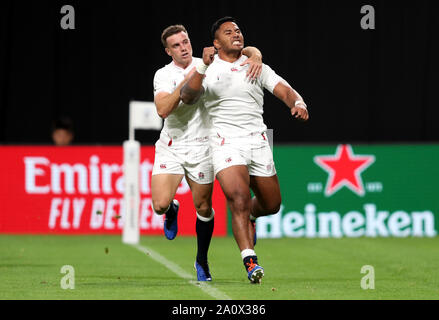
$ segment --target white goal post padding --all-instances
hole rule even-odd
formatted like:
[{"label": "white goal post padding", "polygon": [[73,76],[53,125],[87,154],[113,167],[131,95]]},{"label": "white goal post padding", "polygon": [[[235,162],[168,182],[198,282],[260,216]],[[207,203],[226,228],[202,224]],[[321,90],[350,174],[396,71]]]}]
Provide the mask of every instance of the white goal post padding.
[{"label": "white goal post padding", "polygon": [[125,185],[124,192],[124,209],[125,207],[122,239],[123,243],[132,244],[136,244],[139,242],[140,232],[138,224],[139,222],[139,209],[140,201],[139,178],[140,156],[140,143],[137,141],[125,141],[123,145],[124,158],[124,181]]},{"label": "white goal post padding", "polygon": [[122,238],[122,242],[129,244],[138,244],[140,239],[139,218],[140,194],[140,181],[139,177],[140,161],[140,143],[135,140],[135,130],[139,129],[160,131],[163,126],[163,120],[158,116],[154,102],[131,101],[129,107],[129,140],[124,142],[123,147],[123,151],[124,155],[123,160],[125,190],[124,191],[124,206],[125,210],[123,216],[124,220]]}]

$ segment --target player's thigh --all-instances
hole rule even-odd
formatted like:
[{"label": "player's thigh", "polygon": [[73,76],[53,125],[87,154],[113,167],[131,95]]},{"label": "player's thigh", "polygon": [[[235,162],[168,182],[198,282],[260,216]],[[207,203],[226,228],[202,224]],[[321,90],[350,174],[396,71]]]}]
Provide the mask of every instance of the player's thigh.
[{"label": "player's thigh", "polygon": [[255,195],[258,200],[259,204],[266,210],[273,213],[278,212],[281,204],[281,198],[280,187],[277,175],[275,175],[270,177],[250,176],[250,186]]},{"label": "player's thigh", "polygon": [[185,175],[179,174],[158,174],[152,176],[151,185],[151,193],[154,210],[159,211],[167,208],[173,199],[180,184],[184,176]]},{"label": "player's thigh", "polygon": [[198,183],[186,176],[186,179],[190,187],[192,194],[194,205],[198,213],[202,216],[210,216],[211,212],[212,205],[212,201],[213,183],[203,184]]},{"label": "player's thigh", "polygon": [[229,167],[220,171],[216,176],[227,199],[237,210],[246,210],[251,200],[250,190],[249,186],[250,182],[250,177],[248,171],[247,166],[241,165]]}]

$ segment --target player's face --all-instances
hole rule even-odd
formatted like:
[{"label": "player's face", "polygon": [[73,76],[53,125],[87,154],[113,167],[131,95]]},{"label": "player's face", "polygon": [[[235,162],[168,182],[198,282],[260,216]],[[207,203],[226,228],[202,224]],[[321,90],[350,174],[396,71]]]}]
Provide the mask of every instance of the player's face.
[{"label": "player's face", "polygon": [[215,45],[218,50],[222,50],[225,52],[240,52],[244,47],[244,38],[237,24],[233,22],[227,22],[222,24],[220,28],[218,29],[217,38],[215,41]]},{"label": "player's face", "polygon": [[171,36],[167,38],[167,48],[165,49],[168,55],[172,57],[175,63],[179,66],[184,68],[188,66],[192,61],[192,47],[188,36],[185,32],[181,32]]}]

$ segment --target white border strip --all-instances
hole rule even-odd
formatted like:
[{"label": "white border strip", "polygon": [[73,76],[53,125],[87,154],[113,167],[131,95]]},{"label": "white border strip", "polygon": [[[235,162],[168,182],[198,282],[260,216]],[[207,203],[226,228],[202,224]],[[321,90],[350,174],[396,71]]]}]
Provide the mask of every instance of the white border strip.
[{"label": "white border strip", "polygon": [[232,300],[231,298],[221,291],[215,288],[208,283],[203,281],[196,281],[193,276],[185,271],[179,266],[173,262],[167,259],[149,248],[139,245],[131,245],[136,249],[145,254],[155,261],[161,264],[176,274],[180,277],[188,281],[192,285],[198,287],[210,296],[217,300]]}]

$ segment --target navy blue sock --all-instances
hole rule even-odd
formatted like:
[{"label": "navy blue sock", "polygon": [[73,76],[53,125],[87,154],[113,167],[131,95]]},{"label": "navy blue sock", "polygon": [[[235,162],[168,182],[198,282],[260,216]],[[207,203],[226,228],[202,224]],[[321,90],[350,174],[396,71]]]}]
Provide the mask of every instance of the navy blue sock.
[{"label": "navy blue sock", "polygon": [[207,265],[208,257],[208,251],[210,244],[214,228],[214,218],[208,222],[204,222],[197,218],[196,222],[197,244],[197,255],[196,259],[199,264],[203,266],[203,267]]}]

